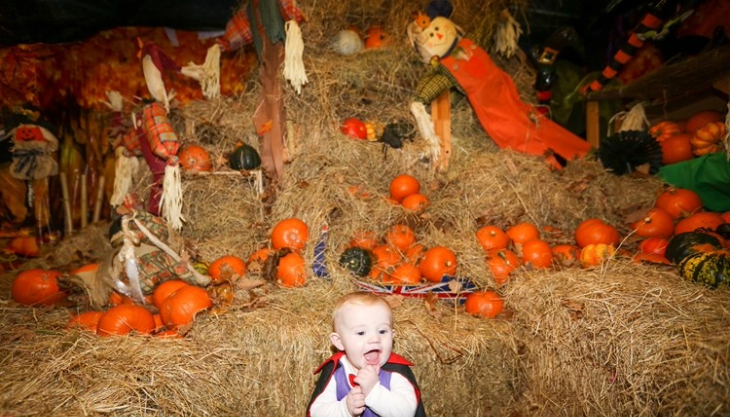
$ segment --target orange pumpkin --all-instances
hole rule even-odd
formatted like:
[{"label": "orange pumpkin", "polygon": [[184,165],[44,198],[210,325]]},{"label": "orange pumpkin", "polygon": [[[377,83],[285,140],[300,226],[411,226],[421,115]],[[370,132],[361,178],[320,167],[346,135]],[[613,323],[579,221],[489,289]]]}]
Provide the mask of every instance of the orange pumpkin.
[{"label": "orange pumpkin", "polygon": [[404,224],[397,224],[390,227],[386,233],[385,237],[385,241],[402,252],[404,252],[416,242],[416,235],[412,228]]},{"label": "orange pumpkin", "polygon": [[580,255],[580,248],[575,245],[563,244],[561,245],[557,245],[552,247],[552,254],[554,262],[562,266],[571,266],[579,261]]},{"label": "orange pumpkin", "polygon": [[532,223],[526,222],[521,222],[507,229],[506,233],[513,243],[518,244],[523,244],[528,241],[540,238],[540,232],[536,225]]},{"label": "orange pumpkin", "polygon": [[666,251],[667,245],[669,244],[669,240],[664,238],[658,237],[650,237],[643,240],[639,243],[638,249],[643,253],[650,254],[654,254],[664,256]]},{"label": "orange pumpkin", "polygon": [[248,259],[247,264],[250,265],[255,262],[260,266],[263,266],[274,251],[269,248],[261,248],[254,252]]},{"label": "orange pumpkin", "polygon": [[107,305],[112,307],[124,304],[134,304],[134,301],[129,297],[116,291],[112,291],[108,299]]},{"label": "orange pumpkin", "polygon": [[493,225],[486,225],[477,230],[476,235],[477,240],[484,251],[488,251],[494,249],[506,248],[510,241],[509,237],[500,227]]},{"label": "orange pumpkin", "polygon": [[14,139],[17,141],[26,142],[38,141],[39,142],[44,141],[44,137],[42,131],[38,126],[25,124],[17,125],[14,135]]},{"label": "orange pumpkin", "polygon": [[275,225],[272,231],[271,236],[272,247],[276,250],[285,249],[289,249],[294,252],[298,252],[305,247],[309,237],[309,229],[306,223],[297,218],[289,218],[280,221]]},{"label": "orange pumpkin", "polygon": [[354,233],[353,237],[349,243],[349,247],[357,247],[370,250],[379,244],[379,240],[376,235],[373,231],[367,231],[359,230]]},{"label": "orange pumpkin", "polygon": [[695,113],[687,120],[686,125],[686,130],[689,134],[693,134],[699,129],[710,123],[722,121],[724,119],[724,115],[720,112],[715,110],[703,110]]},{"label": "orange pumpkin", "polygon": [[208,273],[214,281],[219,282],[225,280],[230,280],[233,276],[243,277],[247,271],[247,267],[244,260],[234,255],[224,255],[211,263],[208,269]]},{"label": "orange pumpkin", "polygon": [[374,257],[374,265],[382,269],[386,269],[394,266],[401,262],[401,258],[400,254],[396,248],[387,244],[379,245],[372,249],[372,253]]},{"label": "orange pumpkin", "polygon": [[543,269],[548,268],[552,265],[552,251],[550,245],[544,241],[539,239],[535,239],[524,243],[522,247],[522,260],[524,264],[528,264],[535,268]]},{"label": "orange pumpkin", "polygon": [[670,238],[674,233],[674,218],[667,212],[663,209],[656,207],[648,210],[645,217],[631,224],[630,227],[635,231],[636,235],[643,237],[651,237]]},{"label": "orange pumpkin", "polygon": [[390,40],[388,35],[381,26],[375,25],[368,28],[365,40],[365,48],[368,49],[380,48],[388,44]]},{"label": "orange pumpkin", "polygon": [[133,304],[124,304],[118,306],[112,307],[103,314],[98,321],[97,332],[100,336],[125,335],[133,331],[145,334],[151,334],[155,327],[155,322],[152,313],[144,307]]},{"label": "orange pumpkin", "polygon": [[615,246],[611,244],[599,243],[594,244],[589,244],[581,249],[580,262],[583,267],[590,267],[600,265],[607,259],[611,258],[616,252]]},{"label": "orange pumpkin", "polygon": [[159,284],[154,290],[152,296],[152,304],[159,309],[164,301],[172,294],[181,288],[190,285],[186,282],[181,280],[168,280]]},{"label": "orange pumpkin", "polygon": [[180,163],[184,170],[198,172],[207,172],[212,170],[212,163],[210,155],[207,150],[200,146],[191,144],[185,146],[177,152]]},{"label": "orange pumpkin", "polygon": [[419,268],[413,264],[408,262],[404,262],[395,267],[390,276],[391,279],[401,284],[419,284],[422,279],[422,274]]},{"label": "orange pumpkin", "polygon": [[165,299],[160,306],[160,314],[163,324],[169,329],[175,329],[189,324],[193,322],[197,314],[211,307],[212,301],[207,291],[203,288],[197,286],[189,285],[180,288]]},{"label": "orange pumpkin", "polygon": [[409,249],[403,254],[407,261],[415,265],[419,263],[426,251],[426,247],[423,244],[417,243],[408,248]]},{"label": "orange pumpkin", "polygon": [[413,176],[406,174],[401,174],[392,179],[389,185],[389,190],[390,198],[400,203],[409,195],[420,193],[420,182]]},{"label": "orange pumpkin", "polygon": [[695,192],[689,189],[671,187],[667,189],[660,194],[654,206],[664,210],[668,213],[675,219],[688,216],[701,210],[703,206],[700,196]]},{"label": "orange pumpkin", "polygon": [[98,323],[100,319],[104,312],[100,311],[87,311],[78,314],[72,317],[67,324],[67,328],[81,328],[92,332],[97,334]]},{"label": "orange pumpkin", "polygon": [[675,226],[674,232],[675,236],[682,233],[691,232],[700,228],[715,231],[719,225],[726,223],[725,222],[721,214],[714,212],[698,212],[677,222]]},{"label": "orange pumpkin", "polygon": [[615,227],[604,222],[602,219],[593,218],[591,219],[587,219],[580,223],[575,232],[575,240],[579,247],[583,248],[591,244],[597,244],[601,243],[606,244],[617,245],[620,241],[620,235]]},{"label": "orange pumpkin", "polygon": [[632,262],[637,263],[643,263],[662,264],[671,265],[671,262],[667,258],[662,255],[651,253],[638,252],[632,256]]},{"label": "orange pumpkin", "polygon": [[487,253],[486,262],[488,267],[495,281],[499,285],[505,284],[508,281],[509,277],[513,271],[521,266],[521,261],[517,254],[507,248],[499,249],[490,249]]},{"label": "orange pumpkin", "polygon": [[695,156],[700,156],[715,152],[719,149],[718,144],[724,137],[726,133],[726,127],[724,122],[712,122],[696,130],[690,141]]},{"label": "orange pumpkin", "polygon": [[417,212],[421,211],[428,207],[430,201],[427,196],[419,193],[415,193],[408,196],[403,199],[401,203],[402,207],[407,210]]},{"label": "orange pumpkin", "polygon": [[6,249],[8,251],[24,257],[38,257],[40,250],[36,236],[18,236],[13,239],[10,243]]},{"label": "orange pumpkin", "polygon": [[672,121],[665,120],[659,122],[652,126],[649,130],[649,134],[653,137],[659,142],[662,142],[671,137],[679,134],[682,132],[679,125]]},{"label": "orange pumpkin", "polygon": [[36,269],[27,270],[19,273],[12,282],[11,289],[11,296],[14,301],[18,303],[31,306],[40,305],[52,305],[61,301],[65,298],[66,294],[60,290],[58,283],[58,278],[62,276],[61,272],[53,270]]},{"label": "orange pumpkin", "polygon": [[471,315],[483,318],[494,318],[504,310],[504,301],[495,291],[481,291],[468,294],[465,301],[465,311]]},{"label": "orange pumpkin", "polygon": [[300,287],[306,284],[305,262],[302,256],[297,253],[289,253],[279,259],[276,275],[277,280],[283,287]]},{"label": "orange pumpkin", "polygon": [[692,135],[685,133],[680,133],[664,140],[660,144],[662,151],[662,164],[667,165],[689,160],[695,158],[691,142]]},{"label": "orange pumpkin", "polygon": [[444,276],[454,276],[457,270],[458,265],[456,255],[451,249],[441,246],[436,246],[427,250],[420,261],[419,266],[422,276],[427,280],[433,282],[441,282]]}]

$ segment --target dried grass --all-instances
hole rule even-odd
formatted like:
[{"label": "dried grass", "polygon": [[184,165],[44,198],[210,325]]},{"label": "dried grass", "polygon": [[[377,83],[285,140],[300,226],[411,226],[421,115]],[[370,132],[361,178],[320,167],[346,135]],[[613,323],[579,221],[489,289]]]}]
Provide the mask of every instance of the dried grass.
[{"label": "dried grass", "polygon": [[[402,28],[411,10],[384,2],[310,2],[305,37],[310,82],[301,96],[287,95],[287,106],[295,134],[294,157],[277,187],[276,199],[263,204],[249,178],[225,174],[184,177],[187,223],[183,232],[207,261],[228,253],[246,257],[268,243],[269,230],[282,218],[296,216],[308,223],[312,235],[304,255],[310,265],[323,223],[330,225],[326,254],[330,279],[310,277],[306,288],[287,290],[271,284],[249,292],[239,291],[233,306],[200,316],[184,340],[163,340],[138,336],[102,338],[65,327],[73,308],[31,309],[10,302],[9,291],[14,272],[0,278],[0,409],[12,416],[140,415],[191,416],[286,416],[303,414],[315,381],[312,370],[329,355],[330,309],[337,297],[356,288],[337,262],[338,256],[357,229],[380,233],[399,221],[413,226],[421,243],[453,247],[460,261],[459,274],[486,288],[496,288],[473,234],[479,225],[489,223],[507,227],[523,220],[558,229],[543,235],[551,243],[568,243],[577,224],[588,217],[603,217],[627,235],[626,215],[651,204],[663,184],[655,178],[618,177],[605,172],[594,159],[576,162],[559,172],[550,171],[540,159],[496,149],[475,120],[467,101],[456,98],[453,108],[454,153],[448,173],[431,173],[420,141],[407,142],[403,149],[384,152],[380,144],[349,140],[337,130],[345,116],[385,122],[409,118],[406,103],[422,68],[402,45]],[[498,320],[481,320],[465,315],[459,306],[440,301],[431,312],[422,300],[394,300],[397,336],[395,350],[413,360],[429,416],[553,415],[729,415],[730,298],[727,289],[710,290],[681,281],[672,267],[651,267],[616,258],[602,268],[535,271],[522,268],[501,291],[510,311]],[[257,91],[254,81],[241,97],[196,103],[182,110],[180,116],[193,129],[181,135],[186,142],[200,142],[212,153],[217,171],[225,171],[225,157],[239,140],[258,147],[250,122]],[[108,250],[106,224],[97,224],[60,243],[50,254],[22,266],[67,270],[102,257]],[[352,23],[362,26],[378,21],[396,36],[396,45],[386,51],[369,51],[352,57],[339,57],[326,50],[327,41],[333,32]],[[409,213],[385,201],[390,178],[405,171],[419,178],[432,204],[422,215]],[[499,63],[510,71],[528,100],[532,74],[518,58]],[[497,4],[478,6],[457,0],[457,22]],[[149,183],[149,172],[142,172],[137,183],[141,196]],[[369,196],[352,195],[350,186]],[[634,244],[630,237],[623,244],[630,250]]]}]

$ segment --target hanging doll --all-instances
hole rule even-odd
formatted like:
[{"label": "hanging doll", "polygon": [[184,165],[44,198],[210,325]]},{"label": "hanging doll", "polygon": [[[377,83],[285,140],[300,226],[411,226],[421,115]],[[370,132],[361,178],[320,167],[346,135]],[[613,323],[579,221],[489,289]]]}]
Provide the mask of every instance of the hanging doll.
[{"label": "hanging doll", "polygon": [[253,119],[254,126],[260,139],[262,165],[267,175],[272,179],[276,179],[283,173],[285,160],[285,150],[284,137],[286,117],[283,87],[279,76],[280,70],[297,92],[301,93],[301,86],[308,82],[302,63],[302,53],[303,47],[298,23],[304,20],[301,10],[297,8],[295,0],[249,0],[227,23],[225,35],[209,50],[205,63],[199,66],[191,64],[182,69],[182,73],[201,81],[206,98],[218,96],[219,69],[218,60],[221,52],[236,50],[253,43],[260,63],[259,79],[262,85]]},{"label": "hanging doll", "polygon": [[[415,52],[424,64],[430,64],[429,70],[419,81],[411,108],[422,136],[429,142],[433,155],[437,160],[440,147],[440,138],[436,136],[430,116],[425,112],[425,106],[434,100],[443,92],[454,87],[466,95],[484,129],[499,147],[545,157],[550,164],[556,168],[562,167],[557,157],[568,160],[586,156],[591,146],[582,139],[544,116],[532,106],[521,101],[514,80],[492,61],[489,55],[480,45],[484,44],[488,33],[486,18],[478,28],[468,36],[448,18],[441,16],[430,17],[421,13],[407,27],[408,35]],[[516,22],[512,19],[507,21],[507,28],[513,30],[513,36],[518,36],[520,32],[515,32]],[[503,47],[501,52],[510,52],[509,48]]]}]

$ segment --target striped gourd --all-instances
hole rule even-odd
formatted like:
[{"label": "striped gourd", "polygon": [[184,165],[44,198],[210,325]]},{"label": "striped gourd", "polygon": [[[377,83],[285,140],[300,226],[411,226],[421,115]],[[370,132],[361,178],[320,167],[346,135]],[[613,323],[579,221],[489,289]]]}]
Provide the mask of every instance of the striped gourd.
[{"label": "striped gourd", "polygon": [[728,275],[730,275],[730,250],[725,249],[711,251],[694,253],[681,260],[679,264],[679,272],[680,276],[687,280],[704,284],[714,288],[723,285],[729,285]]}]

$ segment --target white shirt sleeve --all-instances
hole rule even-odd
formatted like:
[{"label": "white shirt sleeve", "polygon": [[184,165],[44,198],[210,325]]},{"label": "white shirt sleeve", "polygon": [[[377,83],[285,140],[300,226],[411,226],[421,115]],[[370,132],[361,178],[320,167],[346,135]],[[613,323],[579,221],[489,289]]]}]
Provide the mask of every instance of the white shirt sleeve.
[{"label": "white shirt sleeve", "polygon": [[315,399],[310,408],[310,413],[311,417],[352,417],[347,409],[346,401],[346,397],[339,401],[337,399],[337,384],[335,378],[332,377],[322,393]]},{"label": "white shirt sleeve", "polygon": [[390,387],[390,391],[378,383],[365,399],[366,406],[381,417],[414,417],[418,405],[414,387],[405,377],[400,374],[393,372],[391,376]]}]

